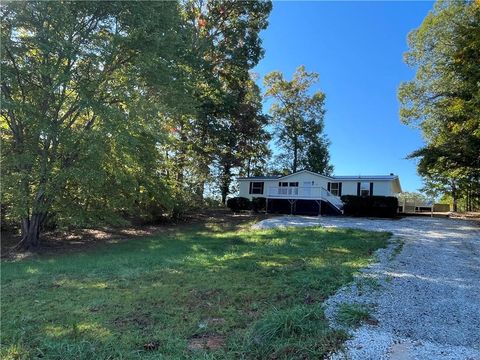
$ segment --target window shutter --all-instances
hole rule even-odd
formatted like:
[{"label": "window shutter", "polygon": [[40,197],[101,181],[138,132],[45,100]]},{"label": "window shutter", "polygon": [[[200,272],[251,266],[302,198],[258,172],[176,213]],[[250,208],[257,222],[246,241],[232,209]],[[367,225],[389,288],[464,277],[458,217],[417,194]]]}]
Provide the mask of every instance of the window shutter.
[{"label": "window shutter", "polygon": [[340,182],[338,186],[338,196],[341,197],[342,195],[342,183]]},{"label": "window shutter", "polygon": [[370,182],[370,190],[369,195],[372,196],[373,196],[373,187],[374,183],[372,182]]},{"label": "window shutter", "polygon": [[360,196],[360,191],[361,183],[359,182],[357,182],[357,196]]},{"label": "window shutter", "polygon": [[327,190],[330,191],[331,189],[331,184],[329,181],[327,184]]},{"label": "window shutter", "polygon": [[252,188],[253,184],[251,181],[249,184],[249,194],[252,194]]}]

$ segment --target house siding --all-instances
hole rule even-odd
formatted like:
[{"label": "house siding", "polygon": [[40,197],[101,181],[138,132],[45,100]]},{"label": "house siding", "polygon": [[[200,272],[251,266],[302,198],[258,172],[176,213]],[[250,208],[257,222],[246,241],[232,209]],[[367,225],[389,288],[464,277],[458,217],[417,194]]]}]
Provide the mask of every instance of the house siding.
[{"label": "house siding", "polygon": [[[244,197],[251,199],[251,194],[250,196],[249,191],[250,181],[240,181],[239,184],[239,196]],[[264,188],[265,190],[265,187]]]},{"label": "house siding", "polygon": [[362,180],[358,181],[358,180],[353,181],[352,179],[347,181],[342,181],[342,195],[357,195],[357,183],[362,182],[373,183],[373,195],[382,196],[395,196],[392,186],[392,181],[386,180],[373,180],[375,181]]},{"label": "house siding", "polygon": [[330,180],[328,178],[318,175],[306,172],[294,174],[270,183],[269,186],[278,186],[278,182],[298,182],[300,187],[304,187],[303,183],[309,181],[307,182],[314,181],[313,187],[322,187],[326,189],[327,185]]},{"label": "house siding", "polygon": [[[238,196],[247,198],[251,201],[253,197],[266,197],[266,195],[270,186],[278,186],[278,181],[276,180],[241,180],[243,181],[239,181],[239,194]],[[263,193],[261,194],[250,194],[250,183],[254,183],[252,182],[263,182],[264,184],[263,189]]]},{"label": "house siding", "polygon": [[338,181],[342,183],[342,196],[345,195],[357,195],[357,181]]},{"label": "house siding", "polygon": [[[279,182],[298,182],[298,187],[303,187],[305,182],[309,182],[313,181],[313,187],[322,187],[326,190],[328,187],[328,183],[336,182],[341,183],[341,195],[357,195],[357,182],[362,182],[373,183],[373,195],[384,196],[395,196],[399,187],[398,182],[398,180],[372,180],[367,178],[365,179],[352,179],[344,180],[327,177],[306,171],[294,174],[278,179],[243,179],[239,180],[239,192],[238,196],[245,197],[251,200],[254,197],[266,197],[270,187],[278,187]],[[251,182],[263,182],[264,184],[263,194],[250,194],[249,191]]]}]

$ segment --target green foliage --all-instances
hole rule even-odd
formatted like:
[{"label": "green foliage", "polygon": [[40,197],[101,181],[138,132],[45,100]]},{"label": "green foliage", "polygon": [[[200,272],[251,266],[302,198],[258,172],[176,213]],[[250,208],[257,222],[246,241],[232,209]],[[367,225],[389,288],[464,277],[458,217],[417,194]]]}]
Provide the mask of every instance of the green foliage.
[{"label": "green foliage", "polygon": [[279,160],[291,173],[301,169],[306,169],[326,175],[330,174],[334,168],[329,164],[329,156],[328,149],[329,141],[323,133],[325,109],[324,110],[325,94],[319,90],[310,96],[311,87],[318,81],[319,75],[315,73],[310,73],[306,71],[304,66],[300,66],[296,70],[291,81],[285,80],[283,74],[277,71],[267,74],[264,79],[264,85],[266,89],[266,96],[274,99],[270,111],[275,127],[275,132],[277,143],[283,151],[279,156]]},{"label": "green foliage", "polygon": [[[342,335],[329,329],[321,311],[321,301],[352,280],[354,273],[369,263],[374,250],[386,246],[388,234],[345,229],[302,228],[263,231],[239,230],[226,223],[207,223],[142,239],[123,241],[80,252],[54,256],[39,256],[14,262],[1,262],[2,312],[0,358],[5,359],[30,359],[40,356],[44,359],[141,359],[213,358],[218,359],[255,358],[250,351],[260,352],[270,348],[280,357],[289,358],[288,347],[293,351],[290,358],[308,356],[308,351],[318,354],[324,350],[338,348]],[[225,339],[225,345],[217,349],[192,351],[187,348],[190,339],[213,334]],[[262,342],[262,347],[252,342],[252,334],[262,335],[281,324],[288,324],[287,330],[278,329],[283,341],[272,339]],[[154,340],[160,344],[157,350],[147,351],[143,345]]]},{"label": "green foliage", "polygon": [[317,304],[315,305],[299,305],[283,310],[274,310],[266,315],[254,324],[248,337],[248,348],[254,358],[299,359],[310,358],[308,359],[322,358],[337,349],[341,343],[347,339],[346,333],[330,329],[321,305]]},{"label": "green foliage", "polygon": [[369,321],[373,319],[370,314],[371,310],[368,305],[354,304],[345,304],[340,305],[337,313],[336,320],[341,324],[351,327],[355,327],[359,326],[363,323]]},{"label": "green foliage", "polygon": [[236,212],[244,210],[251,210],[252,208],[252,200],[251,202],[248,198],[240,197],[232,197],[234,198],[229,198],[227,201],[227,207],[233,211]]},{"label": "green foliage", "polygon": [[[477,1],[439,1],[425,19],[420,27],[409,34],[409,50],[405,55],[406,63],[417,70],[415,79],[401,84],[398,94],[401,105],[400,116],[403,123],[419,127],[425,139],[426,146],[412,153],[410,157],[419,158],[418,171],[426,180],[426,190],[450,194],[454,200],[455,211],[457,198],[466,192],[470,202],[474,201],[478,203],[480,196],[478,191],[480,184],[480,94],[478,90],[480,81],[480,41],[480,7]],[[465,190],[474,187],[474,192]]]},{"label": "green foliage", "polygon": [[[198,79],[197,89],[193,94],[198,105],[195,116],[197,120],[189,133],[190,127],[176,127],[182,129],[178,136],[183,137],[179,143],[182,155],[186,152],[185,146],[191,146],[195,158],[194,171],[205,183],[209,182],[220,191],[223,204],[229,194],[233,175],[248,173],[260,165],[253,159],[267,159],[269,151],[267,147],[269,136],[265,128],[268,119],[262,114],[262,104],[259,90],[250,72],[264,55],[259,34],[268,24],[267,19],[272,6],[270,1],[212,1],[206,2],[186,1],[183,7],[185,19],[195,27],[195,56],[200,60],[201,66],[196,68],[193,76]],[[182,158],[180,173],[182,178],[190,169]],[[199,186],[198,193],[203,192],[203,186]]]},{"label": "green foliage", "polygon": [[266,198],[262,197],[253,197],[251,202],[252,204],[252,210],[256,211],[254,212],[265,211],[266,209]]},{"label": "green foliage", "polygon": [[425,204],[432,200],[432,198],[430,198],[424,194],[423,193],[415,192],[401,192],[397,197],[400,205],[401,204],[405,201],[408,202],[414,202],[418,204]]},{"label": "green foliage", "polygon": [[345,195],[341,197],[344,204],[343,210],[346,215],[359,216],[386,217],[395,217],[398,211],[398,197],[382,196],[363,196]]},{"label": "green foliage", "polygon": [[148,58],[163,82],[169,82],[175,78],[180,70],[175,66],[160,65],[155,59],[161,57],[166,61],[181,64],[175,50],[181,43],[179,32],[181,24],[176,3],[111,3],[73,2],[66,4],[54,2],[39,2],[19,3],[11,2],[2,7],[2,86],[2,140],[3,144],[2,161],[8,204],[8,216],[22,223],[24,233],[39,231],[32,228],[35,218],[40,218],[40,226],[47,214],[55,215],[57,223],[73,226],[83,226],[100,222],[121,222],[123,212],[140,212],[151,202],[163,202],[169,197],[166,179],[159,176],[156,171],[158,159],[157,146],[166,137],[160,130],[158,113],[171,106],[171,99],[163,93],[174,88],[153,82],[148,65]]},{"label": "green foliage", "polygon": [[270,136],[266,129],[268,122],[268,118],[262,114],[262,101],[258,87],[251,79],[237,86],[243,89],[228,109],[228,113],[224,114],[225,118],[216,127],[216,149],[214,155],[214,162],[218,180],[216,184],[220,191],[223,204],[230,191],[230,187],[232,180],[234,174],[248,176],[253,172],[263,169],[269,157],[268,141],[270,140]]},{"label": "green foliage", "polygon": [[181,217],[186,212],[202,205],[205,185],[213,180],[212,175],[220,174],[223,193],[228,194],[232,174],[242,172],[248,162],[248,171],[258,166],[252,158],[267,154],[268,135],[265,130],[267,119],[262,113],[259,90],[249,73],[263,55],[259,32],[266,27],[271,5],[268,1],[232,2],[212,1],[202,5],[197,2],[52,2],[32,1],[27,3],[10,2],[1,8],[2,80],[1,138],[2,142],[3,220],[21,227],[24,248],[38,245],[38,234],[48,219],[61,226],[93,226],[106,223],[121,224],[127,221],[153,222],[162,217]]}]

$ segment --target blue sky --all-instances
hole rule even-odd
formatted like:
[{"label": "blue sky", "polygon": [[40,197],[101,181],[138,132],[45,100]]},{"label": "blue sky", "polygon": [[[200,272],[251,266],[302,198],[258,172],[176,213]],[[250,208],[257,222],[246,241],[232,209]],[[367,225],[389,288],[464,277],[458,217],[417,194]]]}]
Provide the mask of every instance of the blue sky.
[{"label": "blue sky", "polygon": [[272,70],[280,70],[289,80],[297,66],[304,64],[308,71],[314,71],[320,74],[320,81],[316,89],[326,92],[326,106],[325,131],[331,142],[330,152],[335,175],[370,175],[395,173],[400,176],[403,191],[414,191],[422,187],[421,178],[417,175],[415,160],[405,160],[405,156],[423,144],[420,132],[400,123],[398,114],[399,106],[396,94],[400,82],[411,79],[415,73],[403,61],[403,54],[407,49],[407,36],[409,31],[419,26],[434,3],[428,2],[297,2],[275,1],[269,20],[270,26],[261,34],[266,55],[254,70],[262,77]]}]

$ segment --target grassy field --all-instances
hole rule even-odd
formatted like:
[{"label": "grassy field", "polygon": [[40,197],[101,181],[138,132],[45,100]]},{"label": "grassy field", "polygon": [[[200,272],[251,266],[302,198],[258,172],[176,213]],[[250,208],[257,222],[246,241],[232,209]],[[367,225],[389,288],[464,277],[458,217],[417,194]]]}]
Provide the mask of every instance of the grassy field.
[{"label": "grassy field", "polygon": [[329,328],[322,309],[323,300],[344,284],[352,280],[352,275],[371,260],[373,250],[386,245],[389,234],[343,229],[301,228],[282,230],[227,230],[223,227],[198,226],[189,229],[102,246],[79,253],[39,257],[2,264],[1,295],[1,359],[168,359],[309,358],[316,359],[339,347],[347,335]]}]

